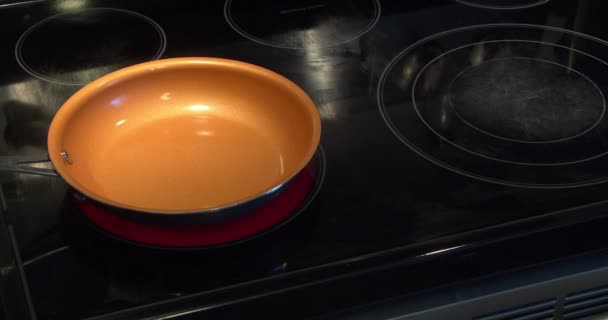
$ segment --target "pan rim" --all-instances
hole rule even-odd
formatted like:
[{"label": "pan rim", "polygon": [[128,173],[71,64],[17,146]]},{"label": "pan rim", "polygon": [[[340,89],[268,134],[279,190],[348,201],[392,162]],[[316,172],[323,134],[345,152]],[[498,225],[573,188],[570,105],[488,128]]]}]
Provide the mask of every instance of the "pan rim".
[{"label": "pan rim", "polygon": [[[237,60],[212,57],[181,57],[177,58],[166,58],[132,65],[112,72],[95,80],[83,87],[67,99],[56,113],[50,125],[47,140],[47,146],[49,157],[59,176],[73,188],[87,197],[104,204],[132,211],[162,215],[185,215],[209,213],[233,209],[269,195],[281,189],[306,167],[315,154],[320,143],[321,129],[321,121],[319,113],[314,103],[304,90],[290,80],[276,72],[257,65]],[[105,88],[136,76],[148,73],[158,69],[186,66],[200,66],[202,65],[226,68],[230,70],[244,71],[258,77],[263,77],[283,87],[294,96],[294,100],[308,112],[312,127],[311,143],[305,155],[289,174],[284,175],[279,183],[265,189],[257,191],[251,196],[240,198],[225,204],[221,204],[208,207],[185,209],[176,209],[144,208],[112,200],[96,193],[73,179],[66,171],[62,154],[62,147],[61,134],[68,123],[71,115],[79,110],[84,106],[83,101],[90,97],[102,92]]]}]

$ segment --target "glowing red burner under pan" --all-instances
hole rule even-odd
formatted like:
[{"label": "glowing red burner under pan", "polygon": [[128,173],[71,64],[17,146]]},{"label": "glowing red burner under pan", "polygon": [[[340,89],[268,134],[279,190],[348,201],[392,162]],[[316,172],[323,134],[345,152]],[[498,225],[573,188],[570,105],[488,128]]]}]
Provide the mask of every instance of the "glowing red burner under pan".
[{"label": "glowing red burner under pan", "polygon": [[317,165],[315,160],[296,176],[292,182],[283,192],[270,202],[256,209],[252,213],[231,220],[209,224],[189,226],[169,226],[146,224],[135,222],[113,214],[88,201],[74,198],[75,203],[80,210],[92,223],[105,230],[124,239],[147,245],[163,247],[174,247],[179,248],[216,246],[244,239],[255,235],[267,230],[283,221],[291,215],[297,213],[300,206],[306,200],[314,186]]}]

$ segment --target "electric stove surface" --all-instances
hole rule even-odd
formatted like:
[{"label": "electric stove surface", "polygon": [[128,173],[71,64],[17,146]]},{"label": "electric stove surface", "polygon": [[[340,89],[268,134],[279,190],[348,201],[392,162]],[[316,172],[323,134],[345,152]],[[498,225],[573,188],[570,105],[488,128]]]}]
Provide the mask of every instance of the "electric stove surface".
[{"label": "electric stove surface", "polygon": [[290,218],[258,235],[219,246],[173,250],[141,245],[102,230],[70,205],[70,188],[59,178],[3,171],[0,175],[7,219],[14,229],[34,309],[39,318],[64,319],[98,316],[250,281],[362,260],[402,248],[423,248],[415,254],[439,254],[491,239],[499,233],[487,231],[509,226],[524,232],[555,225],[565,225],[601,216],[608,193],[608,116],[606,109],[608,78],[608,28],[601,27],[608,5],[603,1],[528,0],[510,1],[401,1],[379,0],[335,1],[115,1],[65,0],[0,3],[0,149],[2,165],[46,158],[46,132],[54,114],[70,95],[100,76],[129,65],[154,59],[190,56],[220,57],[245,61],[276,71],[299,85],[316,102],[322,121],[321,153],[312,190]]}]

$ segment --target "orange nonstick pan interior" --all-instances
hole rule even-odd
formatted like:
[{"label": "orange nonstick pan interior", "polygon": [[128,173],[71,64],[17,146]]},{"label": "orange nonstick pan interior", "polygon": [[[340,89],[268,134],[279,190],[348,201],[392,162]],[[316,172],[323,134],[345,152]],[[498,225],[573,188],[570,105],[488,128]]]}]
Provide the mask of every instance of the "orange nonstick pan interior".
[{"label": "orange nonstick pan interior", "polygon": [[119,70],[94,81],[77,92],[60,108],[52,122],[48,137],[49,156],[57,172],[73,187],[85,195],[103,203],[131,210],[169,214],[208,211],[241,204],[261,196],[290,180],[310,161],[318,146],[321,127],[318,112],[310,98],[296,85],[282,76],[261,67],[237,61],[211,58],[175,58],[144,63]]}]

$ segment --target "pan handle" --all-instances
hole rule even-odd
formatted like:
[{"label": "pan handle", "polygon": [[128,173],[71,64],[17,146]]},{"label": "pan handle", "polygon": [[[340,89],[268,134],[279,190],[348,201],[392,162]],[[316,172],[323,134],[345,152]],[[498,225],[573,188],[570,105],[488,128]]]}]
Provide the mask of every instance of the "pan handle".
[{"label": "pan handle", "polygon": [[0,173],[22,173],[39,175],[48,176],[59,176],[54,168],[48,168],[38,167],[34,165],[40,163],[50,163],[49,155],[39,155],[37,156],[26,156],[17,158],[9,157],[0,157]]}]

